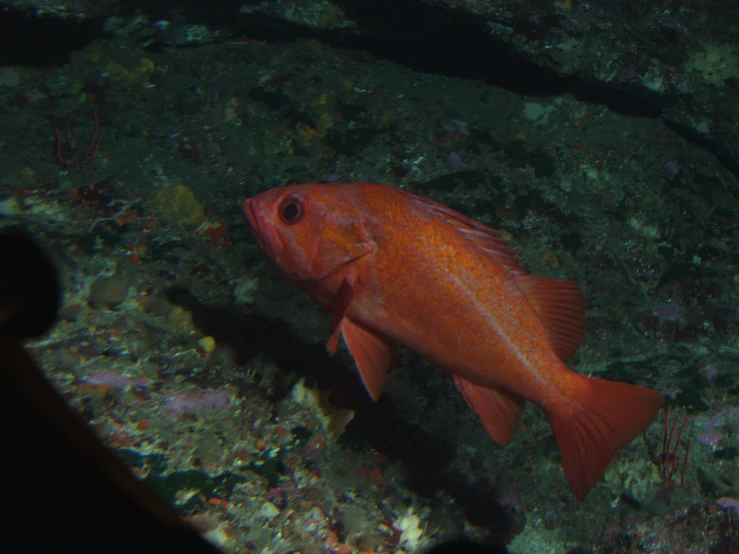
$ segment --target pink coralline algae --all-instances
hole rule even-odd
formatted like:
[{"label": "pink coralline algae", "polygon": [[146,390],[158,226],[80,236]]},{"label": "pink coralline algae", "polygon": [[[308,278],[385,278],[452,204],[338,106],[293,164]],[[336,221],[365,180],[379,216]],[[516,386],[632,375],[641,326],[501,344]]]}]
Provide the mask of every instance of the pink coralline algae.
[{"label": "pink coralline algae", "polygon": [[700,443],[713,449],[717,448],[724,438],[724,433],[721,428],[727,417],[732,416],[739,419],[739,408],[729,408],[718,411],[708,419],[698,419],[698,423],[703,425],[703,431],[696,435],[696,440]]},{"label": "pink coralline algae", "polygon": [[658,306],[653,308],[653,315],[658,319],[666,321],[676,321],[685,315],[686,311],[684,308],[673,306]]},{"label": "pink coralline algae", "polygon": [[739,499],[734,498],[730,497],[722,497],[715,501],[717,506],[725,510],[729,510],[733,509],[738,517],[739,515]]},{"label": "pink coralline algae", "polygon": [[174,394],[168,401],[164,409],[167,414],[175,418],[179,418],[185,414],[192,413],[203,409],[222,408],[228,406],[230,402],[229,396],[232,392],[231,387],[225,387],[220,389],[211,389],[195,391],[184,391]]},{"label": "pink coralline algae", "polygon": [[139,387],[144,387],[149,385],[151,381],[149,379],[142,377],[134,379],[123,375],[111,372],[94,372],[81,379],[85,382],[97,385],[106,385],[118,388],[123,388],[132,386]]},{"label": "pink coralline algae", "polygon": [[466,166],[461,159],[460,155],[456,152],[453,151],[449,153],[448,162],[450,169],[461,169],[466,167]]}]

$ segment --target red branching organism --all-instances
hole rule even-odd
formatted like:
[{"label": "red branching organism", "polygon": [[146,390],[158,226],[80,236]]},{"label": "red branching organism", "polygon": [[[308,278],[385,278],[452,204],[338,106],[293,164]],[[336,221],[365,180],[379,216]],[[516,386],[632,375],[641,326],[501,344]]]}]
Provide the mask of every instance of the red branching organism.
[{"label": "red branching organism", "polygon": [[[682,421],[676,436],[675,433],[681,416],[676,415],[670,426],[671,412],[671,406],[668,405],[666,412],[663,439],[663,446],[660,460],[664,481],[664,491],[670,491],[676,484],[674,479],[679,469],[679,488],[690,488],[685,486],[685,473],[687,468],[692,439],[689,432],[684,445],[682,439],[688,422],[691,423],[690,427],[692,430],[692,422],[690,418],[687,414],[682,417]],[[681,465],[680,462],[679,451],[682,445],[684,453]]]},{"label": "red branching organism", "polygon": [[58,125],[55,129],[55,144],[53,156],[42,156],[42,159],[49,161],[55,161],[64,167],[73,167],[77,171],[82,171],[85,185],[90,185],[89,181],[95,174],[97,170],[89,171],[88,166],[96,159],[104,133],[100,128],[97,105],[94,109],[93,115],[95,126],[93,134],[87,147],[82,153],[78,152],[76,148],[76,141],[72,135],[69,123],[67,123],[66,130],[66,135],[64,138]]}]

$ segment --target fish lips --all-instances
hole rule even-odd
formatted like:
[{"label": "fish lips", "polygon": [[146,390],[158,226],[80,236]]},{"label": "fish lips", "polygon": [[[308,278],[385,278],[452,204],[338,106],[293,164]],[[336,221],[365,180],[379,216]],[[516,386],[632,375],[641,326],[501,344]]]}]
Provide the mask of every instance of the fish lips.
[{"label": "fish lips", "polygon": [[283,244],[276,232],[269,232],[273,229],[273,225],[266,221],[258,202],[256,198],[247,198],[241,204],[241,209],[252,234],[260,249],[271,258],[275,259],[284,248]]}]

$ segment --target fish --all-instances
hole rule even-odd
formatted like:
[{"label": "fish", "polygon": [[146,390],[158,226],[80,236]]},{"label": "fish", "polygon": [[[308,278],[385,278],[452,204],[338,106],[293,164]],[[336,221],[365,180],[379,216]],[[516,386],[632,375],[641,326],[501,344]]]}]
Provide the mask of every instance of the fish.
[{"label": "fish", "polygon": [[582,500],[601,478],[615,454],[642,433],[655,418],[664,401],[662,394],[649,388],[587,376],[573,371],[565,363],[578,349],[585,331],[585,294],[575,282],[531,275],[521,266],[512,247],[498,231],[430,199],[404,190],[379,183],[296,184],[265,191],[241,202],[243,214],[257,245],[288,281],[298,287],[332,315],[327,350],[333,355],[341,337],[352,357],[368,395],[376,401],[381,395],[400,343],[447,372],[492,439],[501,446],[511,441],[528,400],[543,410],[554,433],[566,477],[574,496]]}]

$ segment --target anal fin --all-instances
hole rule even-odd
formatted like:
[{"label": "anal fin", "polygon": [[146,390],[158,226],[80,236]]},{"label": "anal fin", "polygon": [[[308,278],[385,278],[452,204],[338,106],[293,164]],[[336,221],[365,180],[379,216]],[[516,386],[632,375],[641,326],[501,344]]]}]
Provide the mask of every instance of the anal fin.
[{"label": "anal fin", "polygon": [[496,443],[504,445],[510,441],[516,429],[524,408],[525,401],[523,397],[510,392],[490,387],[485,387],[471,382],[455,374],[454,381],[458,389],[474,412],[478,415],[484,427]]}]

